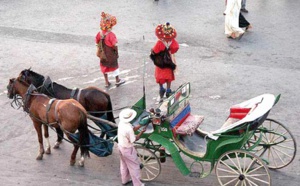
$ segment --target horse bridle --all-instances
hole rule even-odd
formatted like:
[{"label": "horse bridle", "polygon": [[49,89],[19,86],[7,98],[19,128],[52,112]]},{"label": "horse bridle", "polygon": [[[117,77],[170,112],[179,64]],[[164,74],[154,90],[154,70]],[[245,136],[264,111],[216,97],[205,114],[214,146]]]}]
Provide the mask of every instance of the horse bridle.
[{"label": "horse bridle", "polygon": [[13,89],[16,79],[12,81],[14,82],[13,83],[9,83],[7,86],[8,93],[8,97],[10,97],[12,94],[14,98],[15,94],[16,96],[15,89]]}]

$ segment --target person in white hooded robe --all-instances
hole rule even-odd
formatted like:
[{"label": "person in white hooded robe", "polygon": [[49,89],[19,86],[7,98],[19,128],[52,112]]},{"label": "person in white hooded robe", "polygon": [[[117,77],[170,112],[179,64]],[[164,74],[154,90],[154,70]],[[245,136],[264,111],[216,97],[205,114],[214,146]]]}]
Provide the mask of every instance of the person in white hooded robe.
[{"label": "person in white hooded robe", "polygon": [[244,30],[243,29],[239,27],[239,18],[241,6],[241,0],[226,0],[226,10],[224,11],[225,19],[225,34],[227,37],[234,38],[240,38],[243,36],[244,32]]}]

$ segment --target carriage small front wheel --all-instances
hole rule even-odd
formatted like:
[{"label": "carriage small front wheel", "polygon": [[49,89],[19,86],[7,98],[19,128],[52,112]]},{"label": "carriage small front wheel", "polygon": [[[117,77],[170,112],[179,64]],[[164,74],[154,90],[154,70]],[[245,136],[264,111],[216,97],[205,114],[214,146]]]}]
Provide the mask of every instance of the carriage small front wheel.
[{"label": "carriage small front wheel", "polygon": [[267,186],[271,185],[270,175],[267,167],[259,157],[251,153],[244,150],[234,150],[225,153],[219,158],[215,169],[218,180],[221,185],[237,185],[241,186],[252,185]]},{"label": "carriage small front wheel", "polygon": [[146,148],[142,146],[135,146],[141,165],[140,164],[141,172],[141,180],[144,181],[151,181],[158,177],[161,172],[161,165],[159,159],[153,152]]}]

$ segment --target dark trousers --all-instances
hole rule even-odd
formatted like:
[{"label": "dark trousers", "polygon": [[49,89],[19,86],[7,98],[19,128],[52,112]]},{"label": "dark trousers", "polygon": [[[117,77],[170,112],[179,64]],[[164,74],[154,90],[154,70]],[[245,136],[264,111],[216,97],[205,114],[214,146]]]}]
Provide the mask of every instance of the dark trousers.
[{"label": "dark trousers", "polygon": [[250,25],[250,24],[245,18],[242,14],[241,12],[239,15],[239,27],[244,28]]}]

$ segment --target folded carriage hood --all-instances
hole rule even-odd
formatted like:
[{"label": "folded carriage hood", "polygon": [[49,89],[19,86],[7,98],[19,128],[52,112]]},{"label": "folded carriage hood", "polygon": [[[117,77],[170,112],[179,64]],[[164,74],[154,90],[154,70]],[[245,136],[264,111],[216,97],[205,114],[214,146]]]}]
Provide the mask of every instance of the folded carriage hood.
[{"label": "folded carriage hood", "polygon": [[259,96],[258,96],[233,106],[234,107],[251,108],[251,109],[247,115],[242,119],[232,124],[225,127],[223,127],[215,131],[209,132],[208,135],[211,139],[217,140],[219,136],[213,134],[219,134],[236,127],[246,122],[251,122],[267,113],[274,105],[275,101],[275,96],[272,94],[264,94]]}]

